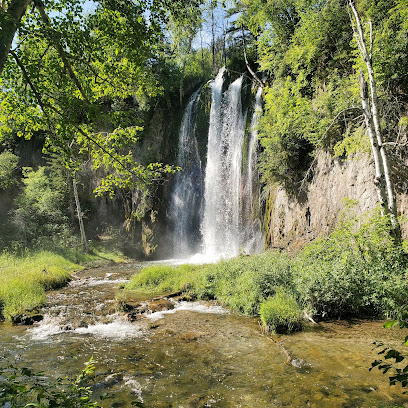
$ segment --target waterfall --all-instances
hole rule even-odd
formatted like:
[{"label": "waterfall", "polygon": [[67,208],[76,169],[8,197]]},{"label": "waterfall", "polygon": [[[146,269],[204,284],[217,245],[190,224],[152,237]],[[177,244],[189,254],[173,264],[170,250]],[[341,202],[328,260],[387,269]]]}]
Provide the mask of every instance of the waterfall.
[{"label": "waterfall", "polygon": [[257,177],[256,164],[257,166],[257,149],[258,137],[257,126],[259,122],[260,118],[262,114],[262,89],[263,88],[259,87],[256,94],[254,108],[252,117],[251,122],[251,127],[250,132],[248,153],[247,168],[247,186],[249,198],[249,201],[253,206],[254,202],[254,190],[257,189],[257,179],[254,178]]},{"label": "waterfall", "polygon": [[172,191],[170,203],[170,212],[173,223],[173,243],[174,253],[178,256],[188,256],[193,254],[198,251],[198,247],[201,242],[201,237],[199,229],[201,214],[202,191],[203,178],[200,158],[198,150],[197,140],[195,135],[198,103],[200,99],[200,94],[201,88],[193,94],[188,103],[185,110],[180,128],[177,159],[177,165],[181,167],[181,171],[176,174]]},{"label": "waterfall", "polygon": [[[245,137],[247,111],[243,107],[241,97],[244,79],[243,75],[237,79],[225,90],[224,78],[226,70],[222,68],[214,80],[210,83],[211,93],[211,100],[205,173],[202,170],[196,135],[197,112],[200,99],[200,90],[193,94],[185,109],[179,134],[177,163],[183,170],[175,175],[171,196],[170,213],[172,225],[174,256],[178,258],[187,257],[197,253],[196,261],[207,261],[223,257],[227,258],[238,255],[242,251],[249,253],[260,252],[263,248],[263,240],[259,221],[257,157],[257,134],[256,127],[262,111],[262,89],[257,92],[247,141]],[[247,159],[244,166],[243,154],[244,149]]]},{"label": "waterfall", "polygon": [[244,235],[243,242],[243,250],[248,253],[261,252],[264,247],[264,238],[261,229],[261,223],[258,216],[259,212],[258,180],[257,161],[257,153],[258,135],[257,126],[262,114],[262,89],[260,86],[256,93],[255,102],[251,121],[248,145],[246,176],[246,183],[244,193],[244,201],[246,205],[243,206],[243,222],[244,226],[243,231]]},{"label": "waterfall", "polygon": [[207,154],[207,163],[205,175],[204,211],[202,227],[204,254],[209,257],[230,257],[238,254],[242,242],[241,213],[242,153],[245,130],[246,113],[242,111],[241,93],[243,80],[242,76],[231,84],[223,97],[222,93],[224,69],[222,68],[211,85],[212,93],[212,99]]}]

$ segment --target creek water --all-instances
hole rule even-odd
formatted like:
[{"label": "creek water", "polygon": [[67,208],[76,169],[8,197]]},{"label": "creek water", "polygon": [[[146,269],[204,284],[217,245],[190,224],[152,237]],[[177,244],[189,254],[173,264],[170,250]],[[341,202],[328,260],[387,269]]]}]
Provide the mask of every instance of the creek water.
[{"label": "creek water", "polygon": [[[389,387],[386,377],[377,372],[369,372],[370,363],[377,356],[372,349],[372,341],[380,339],[399,346],[406,332],[384,330],[379,322],[329,322],[289,336],[273,336],[274,340],[282,343],[292,357],[291,365],[285,364],[286,358],[281,349],[260,331],[257,319],[244,317],[214,303],[174,301],[175,309],[148,314],[131,323],[125,316],[115,312],[115,295],[121,282],[125,282],[143,264],[130,264],[79,271],[68,286],[49,294],[49,303],[43,311],[45,319],[33,326],[16,326],[6,323],[0,324],[0,344],[2,355],[22,365],[44,371],[50,376],[76,375],[92,355],[96,361],[96,376],[93,388],[96,395],[107,392],[114,396],[102,404],[107,407],[130,407],[133,400],[143,401],[145,407],[246,407],[255,408],[278,407],[377,407],[393,403],[408,406],[401,394],[401,388]],[[140,296],[140,302],[149,301],[146,297]]]}]

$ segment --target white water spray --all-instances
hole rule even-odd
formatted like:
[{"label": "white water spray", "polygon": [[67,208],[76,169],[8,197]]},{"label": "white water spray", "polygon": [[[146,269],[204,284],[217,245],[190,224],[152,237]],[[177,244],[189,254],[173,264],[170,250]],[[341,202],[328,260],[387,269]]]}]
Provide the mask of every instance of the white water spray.
[{"label": "white water spray", "polygon": [[230,257],[239,254],[241,241],[240,208],[242,172],[242,151],[244,138],[246,114],[242,110],[241,94],[243,80],[242,76],[232,83],[223,98],[222,94],[224,69],[221,69],[211,86],[212,90],[212,100],[207,155],[207,162],[205,178],[204,213],[202,228],[204,252],[209,258]]},{"label": "white water spray", "polygon": [[185,257],[197,252],[201,238],[198,227],[201,221],[202,182],[203,178],[202,173],[201,164],[195,132],[197,113],[197,107],[199,102],[201,88],[193,94],[188,103],[183,116],[179,134],[179,140],[177,160],[177,164],[182,170],[176,174],[173,191],[171,196],[170,213],[173,223],[173,245],[174,251],[178,256]]},{"label": "white water spray", "polygon": [[248,143],[247,160],[245,179],[245,186],[243,196],[243,232],[243,250],[247,253],[260,253],[264,248],[264,238],[261,229],[261,223],[258,216],[259,212],[259,200],[258,187],[259,185],[257,164],[258,158],[257,152],[258,140],[258,134],[257,127],[262,114],[262,89],[260,86],[256,93],[255,102],[251,120],[250,130]]}]

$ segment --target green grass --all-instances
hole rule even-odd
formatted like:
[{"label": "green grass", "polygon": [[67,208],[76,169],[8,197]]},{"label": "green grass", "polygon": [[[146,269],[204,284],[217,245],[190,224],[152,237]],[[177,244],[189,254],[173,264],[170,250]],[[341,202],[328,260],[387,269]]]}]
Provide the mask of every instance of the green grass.
[{"label": "green grass", "polygon": [[187,265],[173,266],[160,264],[158,265],[151,265],[144,268],[142,273],[140,273],[133,275],[130,281],[123,287],[127,290],[134,290],[145,293],[160,294],[168,292],[185,291],[191,290],[195,286],[197,277],[205,270],[205,266],[199,265]]},{"label": "green grass", "polygon": [[291,272],[289,266],[289,257],[274,252],[249,257],[244,256],[222,261],[216,264],[198,265],[182,265],[178,266],[162,265],[151,265],[143,269],[132,277],[129,283],[124,286],[125,291],[150,292],[154,294],[181,291],[186,291],[192,298],[209,299],[218,299],[228,306],[236,310],[249,315],[258,315],[261,302],[274,294],[279,286],[291,287],[292,283]]},{"label": "green grass", "polygon": [[109,261],[123,261],[123,257],[120,257],[118,253],[110,253],[102,249],[93,249],[94,254],[87,254],[71,249],[60,249],[53,251],[48,250],[26,251],[19,254],[3,253],[0,257],[0,317],[12,320],[13,318],[42,305],[47,301],[45,291],[63,286],[69,281],[72,272],[83,269],[85,266],[96,265]]},{"label": "green grass", "polygon": [[282,288],[279,288],[273,297],[269,298],[260,305],[260,315],[263,326],[274,333],[282,333],[291,332],[302,328],[302,312],[294,295]]}]

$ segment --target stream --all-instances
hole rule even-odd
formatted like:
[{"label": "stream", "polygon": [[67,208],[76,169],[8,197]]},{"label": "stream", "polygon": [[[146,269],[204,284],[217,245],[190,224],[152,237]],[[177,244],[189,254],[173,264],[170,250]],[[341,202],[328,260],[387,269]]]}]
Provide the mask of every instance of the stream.
[{"label": "stream", "polygon": [[44,320],[32,326],[20,326],[5,322],[0,324],[0,345],[2,354],[11,360],[37,370],[43,370],[50,376],[76,375],[92,355],[96,363],[96,377],[92,387],[96,396],[106,392],[112,394],[112,398],[103,402],[105,407],[130,407],[133,400],[141,401],[148,408],[245,407],[249,408],[296,407],[370,407],[393,406],[408,407],[408,403],[399,386],[389,387],[387,377],[376,371],[369,372],[370,363],[377,357],[372,344],[377,339],[401,348],[402,340],[408,333],[398,330],[383,330],[381,322],[363,321],[348,322],[344,321],[327,322],[317,326],[308,326],[305,331],[288,336],[273,336],[275,341],[281,341],[293,360],[290,365],[285,364],[286,357],[280,348],[260,331],[258,320],[234,313],[213,302],[197,302],[173,301],[174,309],[144,315],[133,322],[128,321],[127,316],[115,311],[115,294],[120,283],[124,282],[145,263],[108,266],[78,272],[67,287],[49,293],[48,306],[43,309]]}]

